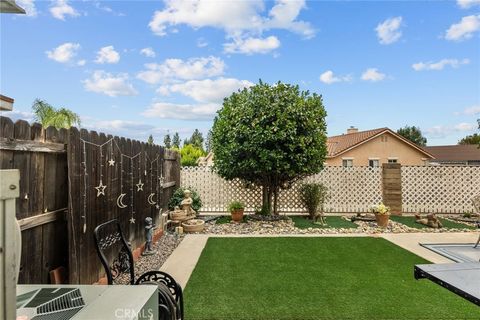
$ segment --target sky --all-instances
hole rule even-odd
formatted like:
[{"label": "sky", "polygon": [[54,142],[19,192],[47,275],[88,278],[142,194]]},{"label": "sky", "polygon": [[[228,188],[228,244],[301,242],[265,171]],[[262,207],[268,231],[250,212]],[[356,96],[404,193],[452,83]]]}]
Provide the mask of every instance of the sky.
[{"label": "sky", "polygon": [[343,134],[350,125],[363,130],[385,127],[395,130],[406,125],[419,126],[431,145],[456,144],[460,138],[478,131],[476,118],[480,118],[480,0],[436,1],[229,1],[183,0],[161,1],[55,1],[15,0],[27,11],[26,15],[0,14],[0,93],[15,99],[14,112],[2,112],[3,116],[32,121],[31,106],[34,99],[41,98],[56,107],[66,107],[79,114],[84,128],[141,140],[152,134],[156,143],[162,143],[164,134],[178,132],[182,138],[188,138],[196,127],[205,134],[211,127],[217,110],[221,107],[223,98],[240,89],[262,81],[272,83],[279,81],[299,85],[301,89],[321,94],[327,113],[328,135]]}]

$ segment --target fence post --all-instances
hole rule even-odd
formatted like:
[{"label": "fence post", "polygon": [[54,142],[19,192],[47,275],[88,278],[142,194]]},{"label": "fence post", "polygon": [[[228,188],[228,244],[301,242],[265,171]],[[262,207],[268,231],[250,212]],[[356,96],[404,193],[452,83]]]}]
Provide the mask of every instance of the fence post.
[{"label": "fence post", "polygon": [[20,177],[19,170],[14,169],[12,170],[0,170],[0,250],[0,318],[7,319],[14,319],[16,311],[15,307],[16,295],[16,287],[20,262],[21,238],[20,233],[20,229],[15,218],[15,204],[16,200],[19,196],[19,185]]},{"label": "fence post", "polygon": [[402,215],[402,196],[401,173],[401,164],[397,163],[390,164],[383,164],[382,169],[382,185],[383,201],[385,205],[390,207],[392,214],[397,215]]}]

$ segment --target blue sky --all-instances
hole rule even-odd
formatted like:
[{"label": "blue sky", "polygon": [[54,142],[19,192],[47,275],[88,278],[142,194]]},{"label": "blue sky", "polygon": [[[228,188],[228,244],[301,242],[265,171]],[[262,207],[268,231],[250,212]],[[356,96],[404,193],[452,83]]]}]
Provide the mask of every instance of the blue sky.
[{"label": "blue sky", "polygon": [[454,144],[463,136],[477,132],[476,119],[480,117],[480,0],[471,0],[422,2],[418,1],[312,1],[240,1],[216,2],[200,0],[194,1],[50,1],[16,0],[28,11],[26,16],[2,14],[0,24],[1,44],[0,53],[1,73],[0,92],[15,99],[14,112],[1,114],[15,118],[31,119],[30,108],[34,98],[41,98],[56,106],[68,107],[82,116],[82,127],[142,140],[152,134],[157,142],[161,142],[166,132],[179,132],[184,139],[196,128],[206,133],[211,126],[215,112],[221,105],[223,97],[240,88],[254,84],[260,79],[270,83],[278,81],[299,84],[301,88],[323,95],[330,135],[342,134],[351,125],[363,130],[387,126],[395,130],[405,125],[418,125],[427,137],[430,145]]}]

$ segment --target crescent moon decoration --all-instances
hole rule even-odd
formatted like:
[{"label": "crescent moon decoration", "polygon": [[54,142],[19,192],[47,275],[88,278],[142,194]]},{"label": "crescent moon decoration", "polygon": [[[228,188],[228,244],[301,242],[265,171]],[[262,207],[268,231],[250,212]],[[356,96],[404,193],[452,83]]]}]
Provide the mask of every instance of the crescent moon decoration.
[{"label": "crescent moon decoration", "polygon": [[117,206],[120,208],[125,208],[128,206],[124,204],[123,203],[123,197],[127,194],[125,193],[121,193],[117,199]]},{"label": "crescent moon decoration", "polygon": [[151,199],[155,196],[155,193],[151,193],[148,197],[147,200],[150,205],[154,205],[157,203]]}]

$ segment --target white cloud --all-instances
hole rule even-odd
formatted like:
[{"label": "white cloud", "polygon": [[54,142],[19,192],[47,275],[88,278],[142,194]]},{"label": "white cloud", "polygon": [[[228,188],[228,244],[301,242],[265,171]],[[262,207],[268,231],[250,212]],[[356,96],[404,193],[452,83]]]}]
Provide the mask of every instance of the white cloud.
[{"label": "white cloud", "polygon": [[136,76],[140,79],[148,83],[153,84],[159,83],[161,81],[169,82],[173,80],[190,80],[221,75],[224,73],[225,65],[224,61],[216,57],[210,56],[208,57],[192,58],[188,60],[176,59],[167,59],[161,64],[152,63],[144,65],[147,70],[141,72]]},{"label": "white cloud", "polygon": [[465,109],[463,113],[466,115],[469,115],[474,116],[480,114],[480,105],[476,105]]},{"label": "white cloud", "polygon": [[155,51],[150,47],[145,48],[141,49],[140,53],[145,56],[147,57],[154,58],[156,55]]},{"label": "white cloud", "polygon": [[132,84],[128,83],[128,75],[123,73],[119,74],[115,76],[111,74],[101,70],[96,70],[93,74],[91,78],[83,81],[84,88],[88,91],[105,94],[111,97],[122,96],[130,96],[135,95],[138,93],[134,88]]},{"label": "white cloud", "polygon": [[113,46],[105,46],[107,47],[103,47],[97,52],[97,56],[95,62],[99,64],[103,64],[106,63],[111,64],[115,64],[119,62],[120,58],[119,52],[115,51],[115,50]]},{"label": "white cloud", "polygon": [[224,51],[228,53],[240,53],[249,55],[257,53],[265,54],[280,47],[280,42],[276,36],[270,36],[266,38],[253,38],[251,37],[244,39],[239,38],[233,39],[233,42],[225,43],[224,46]]},{"label": "white cloud", "polygon": [[65,17],[68,16],[74,17],[79,16],[79,14],[73,7],[69,5],[67,0],[57,0],[55,1],[54,1],[52,6],[50,9],[51,15],[57,19],[59,19],[65,21]]},{"label": "white cloud", "polygon": [[338,82],[348,82],[352,80],[352,78],[350,75],[342,76],[338,76],[334,75],[333,71],[329,70],[321,74],[319,78],[321,82],[328,84],[332,84]]},{"label": "white cloud", "polygon": [[202,48],[208,46],[208,42],[203,38],[198,38],[197,41],[197,47]]},{"label": "white cloud", "polygon": [[77,55],[77,53],[81,46],[77,43],[72,43],[68,42],[61,45],[60,45],[52,50],[45,51],[48,58],[61,63],[67,63],[72,62],[73,58]]},{"label": "white cloud", "polygon": [[79,60],[77,63],[78,66],[84,66],[86,64],[86,60],[82,59],[83,60]]},{"label": "white cloud", "polygon": [[217,111],[222,105],[214,103],[200,104],[180,104],[161,102],[154,103],[142,113],[143,116],[148,117],[153,117],[167,119],[190,120],[211,120]]},{"label": "white cloud", "polygon": [[463,122],[464,123],[460,123],[454,126],[454,129],[457,131],[464,132],[473,131],[477,128],[477,124],[475,124]]},{"label": "white cloud", "polygon": [[178,93],[191,98],[198,102],[208,102],[221,103],[223,99],[240,89],[241,89],[255,85],[251,82],[246,80],[240,80],[232,78],[220,78],[213,80],[209,79],[201,80],[193,80],[178,84],[162,86],[156,91],[163,95],[167,95],[171,93]]},{"label": "white cloud", "polygon": [[[269,30],[278,29],[287,30],[299,34],[307,39],[315,36],[315,31],[309,23],[298,19],[300,12],[306,8],[305,0],[292,1],[288,0],[277,0],[265,16],[266,6],[264,0],[236,1],[217,1],[213,6],[211,0],[164,0],[166,8],[155,12],[149,24],[150,29],[157,35],[164,36],[168,33],[178,32],[177,25],[186,25],[196,29],[204,27],[211,27],[221,29],[225,32],[229,42],[224,45],[226,52],[251,54],[256,53],[264,53],[279,47],[280,41],[275,37],[262,38],[262,33]],[[198,44],[205,44],[201,40]]]},{"label": "white cloud", "polygon": [[463,9],[467,9],[471,7],[476,5],[480,5],[480,0],[457,0],[457,4]]},{"label": "white cloud", "polygon": [[361,79],[365,81],[370,81],[375,82],[384,80],[386,78],[386,74],[379,72],[377,68],[369,68],[361,75]]},{"label": "white cloud", "polygon": [[419,62],[412,65],[412,67],[415,71],[432,70],[443,70],[445,66],[449,66],[453,68],[456,68],[462,65],[468,64],[470,63],[469,59],[457,60],[459,59],[443,59],[437,62]]},{"label": "white cloud", "polygon": [[214,116],[217,111],[222,105],[217,103],[195,104],[181,104],[162,102],[155,102],[146,110],[142,114],[143,116],[148,117],[166,119],[189,120],[211,120]]},{"label": "white cloud", "polygon": [[31,17],[36,17],[38,13],[37,12],[34,0],[16,0],[16,4],[22,8],[26,11],[26,16]]},{"label": "white cloud", "polygon": [[471,16],[466,16],[462,18],[460,22],[455,24],[452,24],[446,32],[445,37],[447,40],[458,41],[468,39],[472,37],[474,33],[480,30],[480,15],[469,15]]},{"label": "white cloud", "polygon": [[185,24],[193,28],[210,27],[223,29],[229,35],[237,35],[244,32],[251,32],[260,33],[265,30],[274,29],[285,29],[302,35],[306,37],[310,37],[314,35],[314,31],[308,22],[300,21],[297,18],[301,10],[306,7],[304,1],[297,1],[277,0],[269,12],[267,17],[260,14],[265,10],[265,2],[260,0],[242,1],[217,1],[213,6],[211,1],[207,0],[165,0],[165,9],[155,12],[149,26],[154,33],[160,36],[166,35],[169,27],[174,27],[178,25]]},{"label": "white cloud", "polygon": [[12,120],[14,122],[18,120],[24,120],[28,122],[33,122],[35,117],[33,113],[28,111],[28,112],[16,110],[11,110],[13,111],[0,111],[0,115],[2,116],[6,116]]},{"label": "white cloud", "polygon": [[460,132],[462,133],[475,131],[477,127],[477,124],[463,122],[455,125],[451,126],[440,125],[429,128],[425,130],[425,134],[430,137],[433,138],[444,138],[452,134],[454,134]]},{"label": "white cloud", "polygon": [[402,34],[403,33],[399,30],[402,24],[402,18],[400,15],[399,17],[391,18],[387,19],[381,23],[378,24],[376,28],[377,36],[379,39],[380,43],[386,45],[391,44],[399,40]]}]

